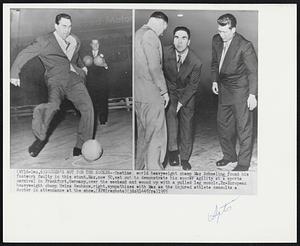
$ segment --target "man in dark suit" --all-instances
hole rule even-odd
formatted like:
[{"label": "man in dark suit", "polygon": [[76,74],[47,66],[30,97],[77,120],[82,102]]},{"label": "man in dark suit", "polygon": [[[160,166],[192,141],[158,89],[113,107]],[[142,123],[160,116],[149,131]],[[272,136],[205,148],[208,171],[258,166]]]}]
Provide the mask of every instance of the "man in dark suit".
[{"label": "man in dark suit", "polygon": [[[257,105],[257,57],[252,43],[236,32],[236,26],[237,22],[235,17],[230,14],[226,14],[219,17],[217,21],[218,25],[218,34],[213,37],[212,44],[212,64],[211,66],[213,82],[212,87],[213,93],[219,95],[218,111],[217,116],[218,131],[220,143],[224,157],[215,164],[221,167],[233,162],[238,162],[237,166],[232,171],[246,171],[249,169],[252,152],[253,116],[253,110]],[[236,153],[236,142],[238,136],[240,147],[238,157]]]},{"label": "man in dark suit", "polygon": [[[88,54],[90,56],[95,60],[90,66],[87,66],[88,70],[87,79],[87,88],[92,100],[94,107],[94,113],[95,111],[94,118],[95,123],[94,126],[95,130],[94,131],[94,136],[97,124],[97,120],[99,117],[99,122],[103,125],[107,123],[108,117],[108,81],[107,83],[108,77],[108,66],[106,62],[104,57],[103,52],[100,52],[99,47],[99,42],[97,39],[93,39],[90,44],[92,48]],[[101,62],[97,64],[97,58]]]},{"label": "man in dark suit", "polygon": [[48,88],[48,103],[44,103],[37,106],[33,111],[32,129],[36,139],[33,144],[29,147],[29,152],[32,157],[37,156],[47,142],[47,131],[50,123],[54,115],[59,108],[60,104],[64,97],[68,98],[81,113],[81,117],[79,125],[76,144],[73,150],[73,156],[79,156],[81,153],[81,147],[85,141],[92,138],[94,118],[93,106],[89,95],[84,83],[84,81],[87,70],[80,58],[78,54],[80,46],[80,40],[73,34],[71,34],[71,16],[63,13],[56,16],[55,21],[55,31],[46,35],[37,38],[34,42],[19,53],[14,62],[11,69],[11,83],[16,86],[20,86],[19,74],[23,66],[32,58],[38,56],[42,62],[45,68],[46,83]]},{"label": "man in dark suit", "polygon": [[162,49],[159,37],[167,27],[168,17],[160,11],[155,11],[150,17],[147,24],[142,26],[135,34],[134,51],[135,62],[134,66],[134,93],[137,133],[136,156],[135,169],[145,169],[150,170],[159,169],[163,169],[162,165],[166,152],[167,138],[167,134],[165,116],[165,108],[168,104],[169,98],[166,84],[162,69]]},{"label": "man in dark suit", "polygon": [[200,60],[193,51],[189,48],[190,42],[190,31],[187,27],[179,26],[174,29],[173,34],[173,45],[164,48],[164,73],[169,91],[170,99],[170,104],[167,110],[168,147],[168,155],[169,163],[172,167],[180,164],[184,170],[190,170],[191,166],[189,160],[192,150],[192,144],[193,140],[192,133],[193,119],[195,103],[195,94],[198,88],[202,64]]}]

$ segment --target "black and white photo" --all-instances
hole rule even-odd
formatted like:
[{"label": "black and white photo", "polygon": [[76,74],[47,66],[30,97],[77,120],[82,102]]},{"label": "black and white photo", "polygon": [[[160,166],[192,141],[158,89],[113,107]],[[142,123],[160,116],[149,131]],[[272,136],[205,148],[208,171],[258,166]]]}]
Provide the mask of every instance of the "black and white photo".
[{"label": "black and white photo", "polygon": [[[146,26],[149,30],[144,35],[144,44],[151,33],[160,37],[162,49],[161,59],[162,75],[159,79],[168,87],[157,86],[156,91],[161,94],[161,102],[166,94],[170,99],[164,113],[167,127],[167,145],[152,146],[157,152],[166,153],[164,158],[160,157],[160,162],[156,165],[158,158],[152,155],[153,159],[148,169],[164,170],[233,171],[245,171],[256,172],[258,164],[257,159],[257,127],[258,77],[257,55],[258,51],[258,11],[179,10],[159,10],[169,19],[164,32],[159,32],[159,28],[147,20],[157,10],[144,10],[140,9],[135,11],[135,30]],[[153,74],[158,74],[157,70],[147,77],[144,83],[140,78],[143,64],[139,60],[141,56],[138,48],[141,41],[135,40],[135,57],[137,61],[136,65],[134,85],[136,89],[135,102],[139,104],[143,95],[137,90],[142,86],[142,82],[149,87],[158,83]],[[138,133],[144,140],[144,136],[140,129],[140,116],[137,112],[136,116],[137,120],[136,129],[137,133],[136,142],[137,153],[143,152]],[[157,98],[147,92],[144,96],[144,102],[149,104],[151,100],[158,103],[159,97]],[[148,69],[144,68],[146,72],[155,67],[153,59],[148,58]],[[136,155],[136,169],[144,169],[144,165]],[[150,123],[144,123],[145,128],[149,127],[150,131],[146,136],[154,136],[151,131]],[[229,45],[224,53],[223,44]],[[159,143],[164,142],[160,131],[160,138]],[[148,57],[155,53],[150,51]],[[136,31],[136,39],[140,32]],[[144,159],[144,163],[150,162]]]},{"label": "black and white photo", "polygon": [[[132,87],[131,45],[132,15],[132,10],[62,9],[33,9],[21,8],[11,10],[11,42],[10,49],[11,71],[10,75],[11,87],[10,99],[11,105],[11,149],[10,162],[11,168],[38,168],[45,169],[57,168],[64,169],[68,168],[115,169],[132,169],[132,119],[131,115]],[[92,54],[92,50],[97,53]]]},{"label": "black and white photo", "polygon": [[105,242],[172,242],[202,243],[221,242],[229,243],[244,242],[296,242],[297,238],[297,182],[296,129],[297,53],[297,9],[296,4],[177,4],[49,3],[3,3],[3,241],[8,243],[25,242],[94,243]]}]

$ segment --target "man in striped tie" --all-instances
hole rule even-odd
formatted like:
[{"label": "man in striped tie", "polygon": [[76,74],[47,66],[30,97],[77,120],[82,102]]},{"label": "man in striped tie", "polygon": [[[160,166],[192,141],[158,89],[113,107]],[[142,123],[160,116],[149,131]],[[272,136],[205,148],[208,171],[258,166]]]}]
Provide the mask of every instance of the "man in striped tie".
[{"label": "man in striped tie", "polygon": [[163,165],[167,165],[168,160],[171,166],[177,166],[181,164],[183,170],[190,170],[191,166],[189,160],[192,150],[192,127],[195,103],[195,94],[198,88],[200,77],[201,67],[202,65],[200,60],[193,51],[189,48],[191,35],[189,28],[182,26],[177,26],[173,32],[173,45],[169,46],[164,49],[164,72],[170,96],[170,104],[167,110],[168,149],[167,157]]}]

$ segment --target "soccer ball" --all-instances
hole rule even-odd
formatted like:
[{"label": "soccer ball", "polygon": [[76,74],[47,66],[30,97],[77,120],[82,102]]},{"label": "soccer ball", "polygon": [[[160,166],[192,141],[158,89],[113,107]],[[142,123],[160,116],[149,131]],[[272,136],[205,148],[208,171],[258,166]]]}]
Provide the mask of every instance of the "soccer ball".
[{"label": "soccer ball", "polygon": [[103,152],[103,150],[100,143],[95,139],[89,139],[84,143],[82,147],[82,151],[81,151],[84,158],[85,159],[88,161],[94,161],[100,158]]}]

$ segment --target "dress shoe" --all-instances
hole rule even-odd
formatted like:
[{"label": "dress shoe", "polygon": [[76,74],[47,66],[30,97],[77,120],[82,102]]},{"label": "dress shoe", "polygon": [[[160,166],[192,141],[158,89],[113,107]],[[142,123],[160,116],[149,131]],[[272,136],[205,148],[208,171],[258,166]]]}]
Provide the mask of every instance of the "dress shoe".
[{"label": "dress shoe", "polygon": [[45,145],[46,145],[47,141],[48,140],[41,140],[37,138],[36,139],[33,143],[29,148],[28,150],[30,155],[33,157],[39,156],[38,155]]},{"label": "dress shoe", "polygon": [[73,156],[80,156],[82,153],[80,148],[74,147],[73,150]]},{"label": "dress shoe", "polygon": [[174,150],[176,151],[169,151],[168,156],[169,158],[169,162],[170,166],[178,166],[179,164],[179,157],[178,150]]},{"label": "dress shoe", "polygon": [[191,170],[191,166],[189,162],[187,160],[183,160],[181,161],[181,165],[183,169],[184,170]]},{"label": "dress shoe", "polygon": [[235,162],[237,161],[232,161],[224,159],[222,159],[216,162],[216,166],[218,166],[219,167],[228,165],[230,163]]},{"label": "dress shoe", "polygon": [[249,167],[250,166],[244,166],[238,165],[231,171],[248,171]]},{"label": "dress shoe", "polygon": [[162,163],[162,167],[165,169],[168,163],[168,155],[166,154],[164,161]]}]

